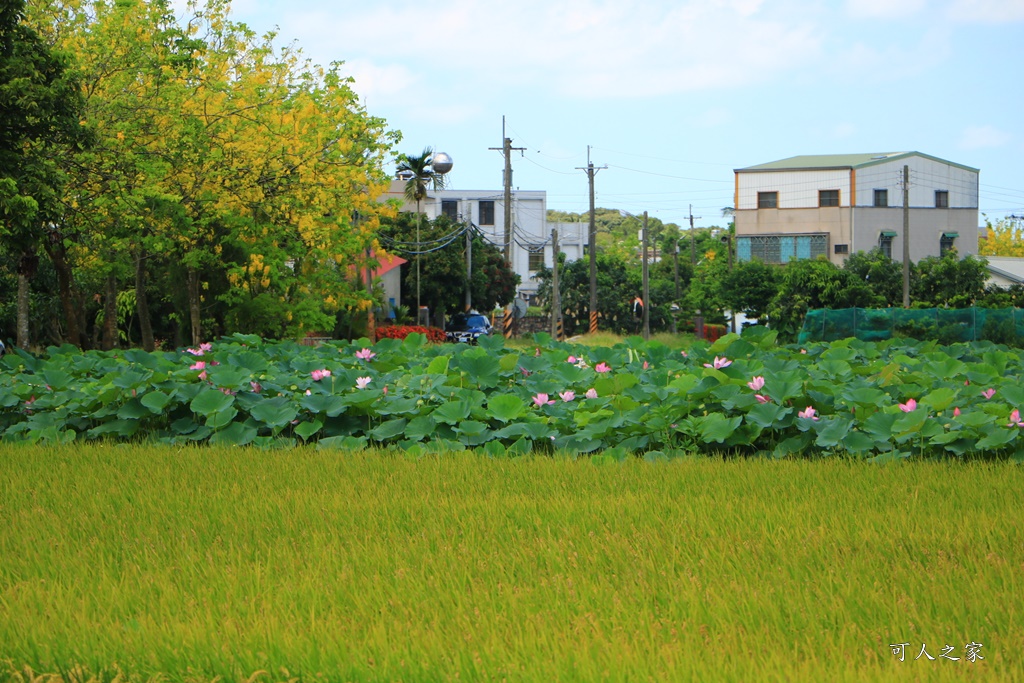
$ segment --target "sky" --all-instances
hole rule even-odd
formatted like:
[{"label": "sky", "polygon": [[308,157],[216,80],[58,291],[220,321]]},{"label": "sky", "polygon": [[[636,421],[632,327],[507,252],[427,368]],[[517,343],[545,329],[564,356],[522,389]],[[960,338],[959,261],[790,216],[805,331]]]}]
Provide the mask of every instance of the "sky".
[{"label": "sky", "polygon": [[546,191],[548,209],[583,213],[589,206],[586,165],[594,163],[596,206],[649,214],[667,223],[687,224],[692,211],[695,226],[725,225],[721,210],[733,204],[734,170],[798,155],[917,151],[980,169],[979,211],[994,220],[1024,209],[1024,0],[524,0],[512,1],[234,0],[231,17],[261,34],[276,30],[280,44],[293,42],[316,64],[341,62],[368,113],[403,135],[396,151],[418,155],[426,146],[448,153],[455,163],[448,182],[452,189],[500,191],[504,162],[500,150],[504,133],[519,150],[512,155],[514,189]]}]

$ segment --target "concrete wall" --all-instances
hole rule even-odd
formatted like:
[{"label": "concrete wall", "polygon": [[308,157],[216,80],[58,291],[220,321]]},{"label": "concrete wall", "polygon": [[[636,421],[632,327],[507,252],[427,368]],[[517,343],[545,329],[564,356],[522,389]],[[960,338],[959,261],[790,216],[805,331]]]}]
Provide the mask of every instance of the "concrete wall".
[{"label": "concrete wall", "polygon": [[[736,174],[736,235],[778,235],[824,233],[829,235],[828,254],[831,261],[841,266],[847,255],[835,253],[835,244],[848,244],[849,253],[869,250],[879,245],[880,234],[884,231],[897,232],[892,242],[893,258],[902,258],[903,164],[909,166],[910,257],[915,262],[927,256],[939,256],[942,233],[959,233],[953,244],[960,255],[976,254],[978,249],[978,172],[920,155],[873,164],[855,169],[813,169],[794,171],[740,172]],[[819,208],[818,190],[839,190],[840,207]],[[757,192],[778,192],[778,209],[757,209]],[[875,189],[887,189],[889,209],[873,207]],[[948,193],[949,208],[935,208],[937,189]]]},{"label": "concrete wall", "polygon": [[[940,252],[940,240],[943,233],[954,232],[960,235],[953,241],[959,255],[977,254],[978,248],[977,209],[934,209],[920,208],[910,210],[910,258],[914,263],[927,256],[938,256]],[[880,234],[884,231],[897,232],[892,242],[892,256],[898,260],[902,259],[903,241],[903,208],[866,208],[854,208],[854,239],[850,251],[867,251],[879,245]]]}]

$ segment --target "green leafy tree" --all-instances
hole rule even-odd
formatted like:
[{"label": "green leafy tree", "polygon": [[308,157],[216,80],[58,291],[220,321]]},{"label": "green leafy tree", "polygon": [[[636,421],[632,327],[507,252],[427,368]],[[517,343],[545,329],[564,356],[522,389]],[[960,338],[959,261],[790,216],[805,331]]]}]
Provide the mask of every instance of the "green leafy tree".
[{"label": "green leafy tree", "polygon": [[911,295],[914,308],[946,307],[951,308],[965,308],[975,305],[975,301],[983,297],[985,292],[985,285],[988,275],[986,259],[969,256],[959,259],[954,249],[940,257],[928,257],[920,260],[916,265],[917,277],[911,284]]},{"label": "green leafy tree", "polygon": [[872,292],[849,271],[843,270],[824,257],[813,259],[802,259],[790,262],[784,267],[778,292],[768,308],[768,314],[773,328],[779,331],[780,339],[794,341],[802,327],[804,318],[808,310],[822,308],[868,307],[874,299]]},{"label": "green leafy tree", "polygon": [[37,269],[40,251],[59,212],[63,176],[55,159],[88,140],[81,124],[82,99],[65,57],[45,44],[36,31],[25,22],[25,3],[21,0],[0,0],[0,122],[0,222],[0,232],[7,250],[17,258],[18,285],[17,306],[17,342],[21,347],[29,344],[29,283]]},{"label": "green leafy tree", "polygon": [[[599,329],[624,334],[635,334],[639,332],[639,326],[632,309],[634,298],[640,295],[642,290],[641,274],[639,268],[631,265],[619,254],[598,252],[597,257],[597,286],[600,303]],[[568,335],[582,334],[589,329],[589,261],[585,258],[565,263],[563,253],[560,263],[559,277],[563,316],[564,332]],[[551,301],[551,269],[544,267],[534,275],[538,281],[538,297],[543,301]]]},{"label": "green leafy tree", "polygon": [[[844,270],[852,274],[856,280],[865,284],[873,296],[872,307],[902,307],[903,278],[902,263],[889,257],[876,247],[869,252],[858,252],[849,256],[843,266]],[[911,263],[911,279],[916,278],[916,268]]]},{"label": "green leafy tree", "polygon": [[[418,214],[401,213],[384,221],[380,230],[380,241],[385,250],[407,259],[420,255],[420,302],[433,312],[450,313],[463,310],[465,299],[466,267],[465,248],[465,232],[467,226],[455,223],[444,215],[427,222]],[[500,249],[476,234],[472,239],[472,262],[471,295],[474,308],[481,311],[493,310],[494,306],[511,301],[519,284],[519,276],[511,270]],[[416,291],[417,275],[413,263],[402,265],[402,303],[411,308],[416,305]]]},{"label": "green leafy tree", "polygon": [[749,319],[761,319],[765,317],[771,302],[777,294],[782,274],[779,267],[756,260],[736,263],[722,280],[722,298],[727,307],[734,311],[742,311]]}]

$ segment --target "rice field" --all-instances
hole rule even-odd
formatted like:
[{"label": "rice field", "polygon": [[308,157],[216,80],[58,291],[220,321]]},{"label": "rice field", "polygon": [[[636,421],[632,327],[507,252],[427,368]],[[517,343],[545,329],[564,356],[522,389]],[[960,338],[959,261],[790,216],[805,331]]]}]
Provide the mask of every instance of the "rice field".
[{"label": "rice field", "polygon": [[[0,680],[98,681],[627,680],[819,681],[1024,680],[1024,469],[1004,462],[904,462],[879,467],[851,460],[760,460],[682,459],[656,464],[635,460],[598,466],[583,458],[489,459],[468,453],[417,459],[393,453],[81,445],[49,448],[0,446]],[[902,663],[891,645],[905,642]],[[967,661],[969,643],[980,658]]]}]

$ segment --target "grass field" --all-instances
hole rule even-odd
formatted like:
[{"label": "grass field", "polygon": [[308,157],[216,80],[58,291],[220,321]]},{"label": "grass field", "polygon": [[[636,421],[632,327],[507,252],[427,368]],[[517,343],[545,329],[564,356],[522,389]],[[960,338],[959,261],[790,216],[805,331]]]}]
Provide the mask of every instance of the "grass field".
[{"label": "grass field", "polygon": [[[1003,463],[912,462],[880,467],[849,461],[684,460],[654,465],[638,461],[596,467],[585,460],[534,458],[491,460],[469,454],[415,460],[392,454],[84,446],[51,449],[0,446],[0,680],[61,673],[64,680],[243,680],[780,680],[1024,680],[1024,469]],[[974,641],[984,659],[968,663],[964,645]],[[890,643],[907,643],[904,662],[892,654]],[[954,646],[955,661],[940,657],[945,644]]]}]

